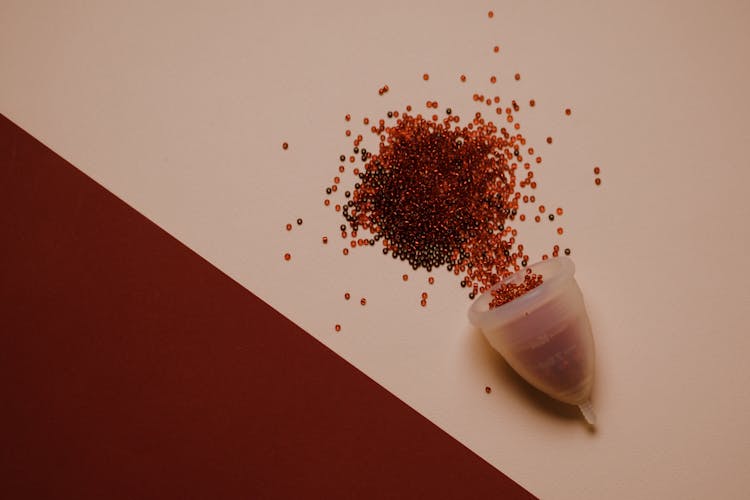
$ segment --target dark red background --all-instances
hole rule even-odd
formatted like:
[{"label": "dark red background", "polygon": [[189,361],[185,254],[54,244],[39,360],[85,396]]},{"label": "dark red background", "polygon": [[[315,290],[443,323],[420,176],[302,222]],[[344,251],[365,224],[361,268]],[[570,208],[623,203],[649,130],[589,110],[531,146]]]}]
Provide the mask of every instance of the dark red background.
[{"label": "dark red background", "polygon": [[0,497],[13,498],[530,498],[534,497],[253,295],[6,119],[0,115]]}]

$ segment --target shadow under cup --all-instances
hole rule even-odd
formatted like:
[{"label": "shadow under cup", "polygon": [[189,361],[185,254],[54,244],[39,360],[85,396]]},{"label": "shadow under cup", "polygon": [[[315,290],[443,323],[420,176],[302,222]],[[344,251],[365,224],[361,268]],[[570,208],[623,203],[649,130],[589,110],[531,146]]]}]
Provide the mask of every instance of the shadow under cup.
[{"label": "shadow under cup", "polygon": [[[569,257],[557,257],[529,265],[531,271],[542,276],[543,283],[519,297],[494,309],[488,308],[492,297],[491,290],[486,291],[474,301],[468,312],[470,322],[480,329],[492,347],[501,354],[511,367],[529,383],[550,396],[563,402],[579,406],[589,424],[594,424],[594,415],[589,401],[594,377],[594,347],[590,324],[585,308],[581,291],[574,277],[575,265]],[[525,269],[510,276],[493,286],[492,291],[507,283],[519,283],[524,280]]]}]

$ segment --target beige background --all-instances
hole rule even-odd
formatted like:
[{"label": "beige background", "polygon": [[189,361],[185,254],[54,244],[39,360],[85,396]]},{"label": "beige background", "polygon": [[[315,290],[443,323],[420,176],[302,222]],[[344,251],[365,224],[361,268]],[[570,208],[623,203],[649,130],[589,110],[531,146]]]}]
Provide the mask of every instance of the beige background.
[{"label": "beige background", "polygon": [[[279,5],[275,2],[37,2],[1,0],[0,5],[0,111],[279,310],[452,435],[541,498],[744,498],[750,457],[750,371],[747,366],[750,265],[747,260],[750,117],[750,5],[745,2],[479,2],[324,2]],[[467,322],[465,293],[446,272],[437,273],[428,309],[417,307],[426,274],[412,273],[408,284],[399,279],[405,268],[376,250],[340,257],[340,245],[321,246],[321,234],[335,235],[340,220],[322,206],[322,194],[346,145],[343,114],[378,116],[392,108],[433,98],[465,115],[472,111],[471,92],[490,90],[488,75],[498,74],[497,89],[504,99],[538,100],[538,108],[519,114],[526,134],[546,158],[538,195],[549,206],[564,205],[566,234],[559,243],[572,248],[594,328],[598,358],[594,404],[601,424],[590,434],[576,413],[546,400],[519,382]],[[555,244],[550,231],[523,234],[527,249]],[[367,308],[341,299],[345,290],[368,299]],[[604,185],[594,190],[592,165],[602,166]],[[283,225],[303,216],[304,225],[287,234]],[[476,84],[461,86],[456,77],[465,72]],[[376,89],[387,82],[392,92],[378,98]],[[560,110],[572,106],[574,115],[566,120]],[[551,148],[542,142],[548,134],[556,138]],[[499,56],[490,51],[496,42],[504,48]],[[282,261],[285,251],[294,253],[292,263]],[[333,323],[343,324],[342,334],[333,334]]]}]

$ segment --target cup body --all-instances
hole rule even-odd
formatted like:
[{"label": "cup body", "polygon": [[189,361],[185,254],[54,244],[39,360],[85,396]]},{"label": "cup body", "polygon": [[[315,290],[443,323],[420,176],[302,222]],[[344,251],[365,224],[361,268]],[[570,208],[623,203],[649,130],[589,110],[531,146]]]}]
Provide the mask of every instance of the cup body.
[{"label": "cup body", "polygon": [[[574,277],[575,266],[569,257],[558,257],[538,262],[530,266],[533,272],[542,275],[543,283],[522,296],[491,310],[489,306],[492,296],[488,290],[475,300],[469,311],[469,320],[481,330],[492,347],[499,352],[514,370],[533,386],[556,399],[570,404],[581,405],[589,399],[594,377],[594,347],[590,324],[585,308],[581,291]],[[525,269],[496,284],[493,288],[499,287],[504,283],[522,281]]]}]

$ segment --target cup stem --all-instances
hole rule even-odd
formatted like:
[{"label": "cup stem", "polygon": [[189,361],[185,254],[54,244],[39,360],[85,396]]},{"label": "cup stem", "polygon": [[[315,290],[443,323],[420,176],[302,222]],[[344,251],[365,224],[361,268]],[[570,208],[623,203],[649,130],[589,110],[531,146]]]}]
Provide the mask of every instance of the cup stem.
[{"label": "cup stem", "polygon": [[578,405],[579,408],[586,421],[589,425],[594,426],[596,421],[596,417],[590,400],[586,400]]}]

